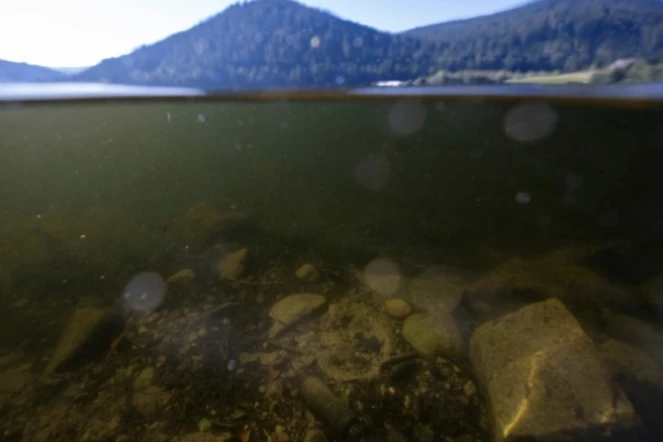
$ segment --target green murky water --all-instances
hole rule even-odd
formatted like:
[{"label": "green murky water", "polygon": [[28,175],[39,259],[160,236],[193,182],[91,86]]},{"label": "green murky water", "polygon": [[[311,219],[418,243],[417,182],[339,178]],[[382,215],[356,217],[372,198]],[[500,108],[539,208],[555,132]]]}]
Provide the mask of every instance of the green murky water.
[{"label": "green murky water", "polygon": [[201,101],[11,105],[0,110],[0,439],[12,441],[342,441],[658,440],[663,432],[657,413],[663,402],[663,173],[663,112],[654,108],[616,108],[529,101],[428,100],[407,100],[238,103]]}]

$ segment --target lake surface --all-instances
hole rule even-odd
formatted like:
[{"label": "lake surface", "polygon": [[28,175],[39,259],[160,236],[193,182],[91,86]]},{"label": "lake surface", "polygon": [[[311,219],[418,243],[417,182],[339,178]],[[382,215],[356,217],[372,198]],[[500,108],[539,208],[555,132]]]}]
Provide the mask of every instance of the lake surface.
[{"label": "lake surface", "polygon": [[334,441],[661,440],[660,410],[663,403],[663,163],[660,85],[604,88],[522,86],[419,89],[363,89],[347,91],[205,94],[200,91],[98,86],[14,85],[0,88],[0,386],[0,432],[6,440],[33,441],[131,440]]}]

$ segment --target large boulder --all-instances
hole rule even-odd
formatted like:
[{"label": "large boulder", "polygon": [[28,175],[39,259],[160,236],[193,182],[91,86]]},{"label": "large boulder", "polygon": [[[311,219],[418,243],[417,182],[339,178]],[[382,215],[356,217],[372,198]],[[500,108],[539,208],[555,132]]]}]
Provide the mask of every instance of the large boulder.
[{"label": "large boulder", "polygon": [[596,433],[631,429],[639,424],[639,420],[630,402],[613,380],[600,358],[592,341],[585,333],[580,324],[559,299],[551,298],[523,308],[477,328],[471,338],[470,351],[472,362],[489,402],[494,440],[591,440]]}]

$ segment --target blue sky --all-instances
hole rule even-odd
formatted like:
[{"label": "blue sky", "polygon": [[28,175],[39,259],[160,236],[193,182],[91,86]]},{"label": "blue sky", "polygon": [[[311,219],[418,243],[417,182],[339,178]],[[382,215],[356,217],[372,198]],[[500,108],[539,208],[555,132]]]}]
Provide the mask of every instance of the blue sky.
[{"label": "blue sky", "polygon": [[[0,59],[56,67],[73,67],[93,65],[105,58],[126,54],[141,45],[156,42],[176,32],[188,29],[204,19],[221,11],[237,0],[23,0],[13,1],[1,0],[11,6],[3,5],[0,9]],[[326,9],[341,17],[383,30],[395,32],[423,25],[456,19],[488,14],[523,4],[524,0],[302,0],[303,4]]]}]

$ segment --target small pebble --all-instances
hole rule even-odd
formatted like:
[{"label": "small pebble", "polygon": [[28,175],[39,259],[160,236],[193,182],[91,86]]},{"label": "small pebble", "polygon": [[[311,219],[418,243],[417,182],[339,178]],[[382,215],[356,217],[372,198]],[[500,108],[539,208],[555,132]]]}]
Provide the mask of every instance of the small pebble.
[{"label": "small pebble", "polygon": [[306,435],[304,441],[305,442],[327,442],[328,440],[324,432],[318,429],[313,429],[315,430],[309,430]]},{"label": "small pebble", "polygon": [[309,264],[304,264],[295,272],[296,278],[303,279],[309,281],[315,281],[319,276],[317,269],[313,265]]},{"label": "small pebble", "polygon": [[193,280],[195,276],[194,272],[190,269],[182,269],[174,274],[168,278],[167,283],[174,284],[180,284],[187,283]]},{"label": "small pebble", "polygon": [[387,314],[391,317],[395,319],[402,319],[408,316],[412,313],[412,308],[407,302],[400,299],[390,299],[385,302],[385,307]]},{"label": "small pebble", "polygon": [[465,393],[468,397],[474,396],[476,393],[476,388],[474,384],[471,380],[468,380],[465,384],[463,388]]}]

